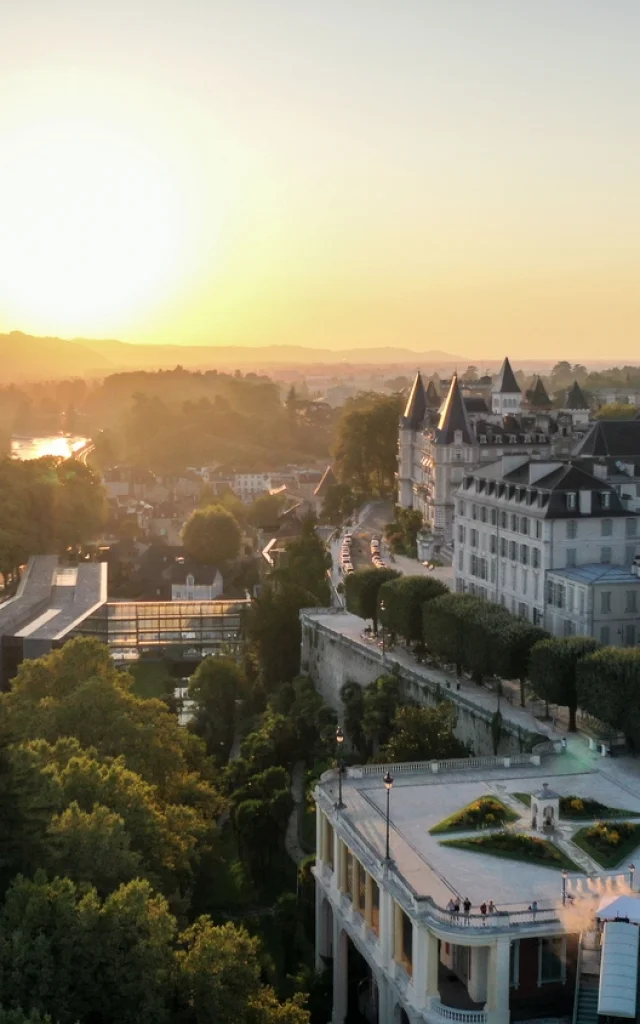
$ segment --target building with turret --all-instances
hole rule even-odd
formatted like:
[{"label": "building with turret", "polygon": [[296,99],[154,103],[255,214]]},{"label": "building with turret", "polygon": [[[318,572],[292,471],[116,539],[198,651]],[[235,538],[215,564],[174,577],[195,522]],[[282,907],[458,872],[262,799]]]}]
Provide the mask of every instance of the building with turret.
[{"label": "building with turret", "polygon": [[434,551],[450,555],[453,540],[454,494],[469,470],[485,463],[495,462],[502,454],[518,454],[541,458],[568,454],[588,430],[589,412],[585,398],[577,384],[569,391],[564,409],[554,409],[542,381],[538,379],[533,389],[524,396],[509,361],[506,357],[489,390],[463,381],[454,374],[443,402],[431,381],[426,388],[420,373],[416,374],[399,427],[398,478],[398,499],[400,506],[419,509],[434,539]]}]

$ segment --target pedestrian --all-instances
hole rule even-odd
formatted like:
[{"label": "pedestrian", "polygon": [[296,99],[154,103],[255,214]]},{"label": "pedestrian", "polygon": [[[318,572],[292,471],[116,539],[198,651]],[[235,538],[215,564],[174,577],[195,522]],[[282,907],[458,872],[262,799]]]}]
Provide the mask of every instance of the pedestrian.
[{"label": "pedestrian", "polygon": [[495,905],[492,899],[490,899],[488,907],[488,911],[489,915],[491,915],[495,914],[496,910]]},{"label": "pedestrian", "polygon": [[561,741],[562,751],[562,753],[567,753],[567,738],[563,737]]},{"label": "pedestrian", "polygon": [[532,914],[533,920],[534,921],[536,920],[536,916],[538,908],[537,900],[533,900],[529,908]]},{"label": "pedestrian", "polygon": [[454,914],[457,918],[460,912],[460,902],[459,898],[455,900],[454,907]]},{"label": "pedestrian", "polygon": [[484,901],[480,906],[480,912],[483,918],[483,925],[487,925],[486,924],[487,904]]},{"label": "pedestrian", "polygon": [[449,913],[452,919],[455,912],[455,904],[452,898],[449,900],[446,908]]},{"label": "pedestrian", "polygon": [[469,923],[469,916],[471,908],[471,902],[468,897],[465,897],[463,904],[463,909],[464,913],[465,923],[467,926]]}]

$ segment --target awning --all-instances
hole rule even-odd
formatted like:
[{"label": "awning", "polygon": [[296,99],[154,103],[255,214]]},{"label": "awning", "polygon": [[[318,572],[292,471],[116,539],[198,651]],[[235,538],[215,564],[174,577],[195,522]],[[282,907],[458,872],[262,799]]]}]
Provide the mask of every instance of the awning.
[{"label": "awning", "polygon": [[612,895],[610,894],[602,898],[595,915],[601,920],[606,921],[613,921],[617,919],[628,919],[628,921],[636,924],[640,924],[640,896],[622,895]]}]

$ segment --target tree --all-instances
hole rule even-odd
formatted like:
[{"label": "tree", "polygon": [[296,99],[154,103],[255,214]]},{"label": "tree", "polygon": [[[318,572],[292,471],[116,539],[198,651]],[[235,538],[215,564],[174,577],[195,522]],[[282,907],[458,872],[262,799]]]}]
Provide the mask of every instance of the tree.
[{"label": "tree", "polygon": [[328,487],[324,498],[321,516],[323,522],[338,525],[354,513],[358,505],[358,500],[351,487],[346,483],[337,483]]},{"label": "tree", "polygon": [[434,708],[406,705],[399,707],[394,715],[392,732],[387,744],[379,751],[378,760],[382,762],[396,762],[420,760],[437,760],[468,756],[468,750],[455,736],[455,730],[457,715],[455,707],[446,701]]},{"label": "tree", "polygon": [[620,402],[613,402],[604,405],[599,408],[595,414],[595,419],[600,420],[621,420],[634,419],[639,410],[636,405]]},{"label": "tree", "polygon": [[246,629],[248,640],[256,655],[260,671],[260,677],[268,693],[282,683],[290,681],[300,673],[300,662],[301,628],[299,614],[301,609],[315,604],[314,596],[301,588],[290,585],[278,587],[277,591],[271,586],[264,587],[258,598],[253,602],[246,616]]},{"label": "tree", "polygon": [[386,582],[379,589],[380,618],[383,625],[393,633],[402,636],[410,643],[416,643],[422,640],[423,624],[423,607],[425,603],[448,593],[448,588],[436,578],[425,576],[403,576]]},{"label": "tree", "polygon": [[259,943],[242,928],[236,928],[229,924],[215,926],[209,918],[200,918],[180,936],[180,948],[177,958],[178,1001],[186,1010],[180,1018],[186,1024],[294,1024],[308,1024],[308,1015],[302,1007],[300,996],[280,1004],[271,990],[261,985],[261,971]]},{"label": "tree", "polygon": [[465,608],[474,607],[478,599],[471,595],[450,593],[426,603],[423,608],[423,635],[424,641],[430,651],[446,663],[455,664],[459,676],[465,663],[464,648],[466,629],[466,619]]},{"label": "tree", "polygon": [[396,571],[388,568],[376,569],[372,568],[356,571],[345,578],[345,590],[347,609],[354,614],[364,619],[372,619],[374,631],[377,632],[378,624],[379,591],[381,586],[388,581],[398,578],[400,574]]},{"label": "tree", "polygon": [[241,530],[233,515],[220,505],[211,505],[205,508],[194,510],[184,526],[182,537],[186,553],[196,561],[205,564],[218,566],[236,558],[240,550]]},{"label": "tree", "polygon": [[373,749],[377,749],[387,743],[390,737],[395,716],[403,696],[401,679],[395,674],[391,673],[380,677],[365,689],[362,725],[364,733]]},{"label": "tree", "polygon": [[529,675],[531,686],[537,696],[549,703],[553,703],[569,708],[569,731],[576,731],[576,712],[578,704],[577,679],[578,664],[581,659],[597,650],[600,646],[593,638],[583,637],[574,637],[558,638],[552,637],[535,644],[531,649],[529,665]]},{"label": "tree", "polygon": [[313,595],[315,604],[326,607],[330,601],[330,590],[327,578],[327,573],[331,566],[331,557],[316,530],[316,519],[312,516],[307,516],[303,521],[300,537],[287,543],[285,549],[285,557],[282,568],[278,569],[276,575],[277,582],[290,585]]},{"label": "tree", "polygon": [[49,1015],[41,1015],[38,1011],[34,1010],[28,1014],[20,1009],[5,1009],[0,1006],[0,1024],[51,1024],[51,1019]]},{"label": "tree", "polygon": [[277,527],[278,521],[283,505],[283,499],[281,495],[268,493],[256,497],[247,510],[247,519],[250,524],[257,528],[266,529]]},{"label": "tree", "polygon": [[333,451],[335,468],[339,481],[351,485],[361,495],[376,494],[384,497],[393,492],[397,467],[397,451],[398,421],[402,407],[402,397],[398,395],[387,396],[372,392],[359,395],[345,403],[336,428],[336,439]]},{"label": "tree", "polygon": [[579,659],[577,663],[577,702],[580,707],[613,729],[621,731],[636,746],[640,740],[640,706],[637,699],[640,688],[640,648],[623,648],[603,647]]},{"label": "tree", "polygon": [[363,760],[368,756],[368,747],[363,727],[364,703],[364,689],[357,683],[349,681],[341,687],[340,694],[344,709],[344,724],[347,735],[350,741],[356,749]]},{"label": "tree", "polygon": [[245,699],[248,694],[248,686],[245,674],[237,662],[228,657],[208,657],[201,662],[190,680],[188,691],[190,699],[194,700],[197,706],[195,729],[206,742],[208,753],[226,762],[232,745],[237,719],[237,702]]},{"label": "tree", "polygon": [[93,884],[100,895],[104,896],[121,884],[125,883],[140,875],[140,856],[130,849],[130,838],[126,831],[123,819],[97,804],[89,813],[83,812],[75,801],[61,814],[54,817],[48,831],[51,844],[54,870],[61,875],[72,878],[76,882]]},{"label": "tree", "polygon": [[540,628],[529,623],[523,619],[512,616],[500,609],[503,615],[495,617],[492,627],[489,631],[493,657],[492,662],[493,674],[505,679],[519,679],[521,706],[525,707],[525,681],[529,673],[530,653],[535,644],[545,639],[548,635]]}]

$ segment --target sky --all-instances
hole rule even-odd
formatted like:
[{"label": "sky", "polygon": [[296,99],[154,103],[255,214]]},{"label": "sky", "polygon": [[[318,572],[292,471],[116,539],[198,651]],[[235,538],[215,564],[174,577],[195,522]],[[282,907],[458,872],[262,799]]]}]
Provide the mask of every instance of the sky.
[{"label": "sky", "polygon": [[640,4],[633,0],[187,0],[15,0],[0,6],[0,331],[117,338],[127,341],[238,345],[297,344],[330,349],[390,346],[443,350],[473,358],[639,359],[640,314]]}]

